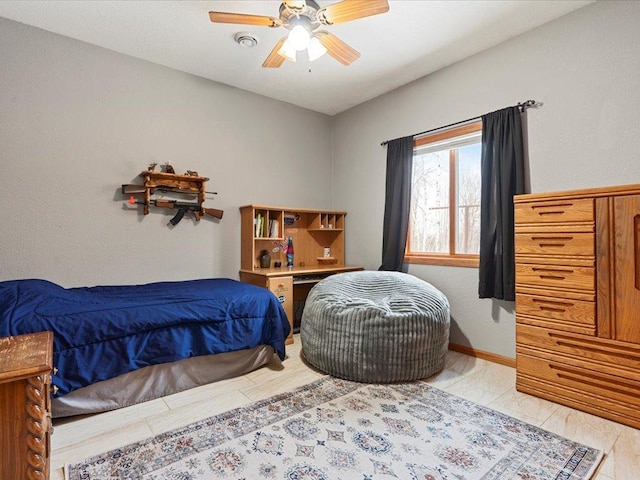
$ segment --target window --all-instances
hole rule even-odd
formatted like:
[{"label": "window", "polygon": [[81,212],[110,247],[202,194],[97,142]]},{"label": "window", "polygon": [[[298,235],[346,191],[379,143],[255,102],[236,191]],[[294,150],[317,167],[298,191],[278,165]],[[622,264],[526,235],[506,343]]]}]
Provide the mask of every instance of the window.
[{"label": "window", "polygon": [[411,210],[405,260],[410,263],[469,266],[478,266],[480,227],[481,155],[481,121],[420,138],[414,141]]}]

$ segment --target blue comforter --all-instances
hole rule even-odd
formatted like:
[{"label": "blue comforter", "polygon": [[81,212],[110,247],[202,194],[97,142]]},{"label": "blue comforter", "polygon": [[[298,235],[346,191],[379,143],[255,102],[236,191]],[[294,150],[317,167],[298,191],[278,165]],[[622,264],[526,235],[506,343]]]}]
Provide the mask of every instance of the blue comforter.
[{"label": "blue comforter", "polygon": [[52,382],[58,386],[60,396],[84,386],[150,365],[171,362],[190,357],[252,348],[262,344],[271,345],[282,360],[285,354],[284,341],[290,329],[286,314],[277,299],[269,290],[229,279],[209,279],[175,282],[165,282],[131,286],[102,286],[66,289],[48,281],[32,279],[0,282],[0,336],[10,336],[41,331],[54,331],[54,365],[59,369]]}]

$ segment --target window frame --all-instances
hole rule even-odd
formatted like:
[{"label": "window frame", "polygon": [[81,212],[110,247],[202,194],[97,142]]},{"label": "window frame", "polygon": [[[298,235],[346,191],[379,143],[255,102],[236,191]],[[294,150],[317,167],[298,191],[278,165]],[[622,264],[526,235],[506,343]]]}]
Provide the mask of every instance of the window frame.
[{"label": "window frame", "polygon": [[[411,252],[410,248],[411,230],[411,222],[409,222],[407,240],[405,248],[404,261],[411,264],[437,265],[467,267],[479,267],[479,254],[444,253],[425,253]],[[456,164],[456,154],[450,149],[449,161],[449,252],[455,252],[457,227],[457,204],[456,199],[457,195],[456,184],[457,173]],[[482,120],[443,131],[424,136],[414,140],[413,146],[414,150],[425,145],[477,132],[482,130]]]}]

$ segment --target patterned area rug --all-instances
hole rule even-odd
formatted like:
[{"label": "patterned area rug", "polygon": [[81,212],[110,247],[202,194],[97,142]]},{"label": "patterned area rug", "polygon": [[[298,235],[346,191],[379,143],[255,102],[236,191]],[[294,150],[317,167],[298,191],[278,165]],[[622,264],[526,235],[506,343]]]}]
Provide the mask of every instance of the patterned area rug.
[{"label": "patterned area rug", "polygon": [[601,452],[439,390],[421,382],[386,385],[368,385],[329,378],[325,378],[285,394],[280,395],[200,421],[179,429],[66,466],[67,478],[71,480],[123,479],[170,480],[220,479],[237,480],[269,479],[306,480],[352,479],[363,480],[403,479],[424,480],[518,479],[522,480],[589,479],[603,456]]}]

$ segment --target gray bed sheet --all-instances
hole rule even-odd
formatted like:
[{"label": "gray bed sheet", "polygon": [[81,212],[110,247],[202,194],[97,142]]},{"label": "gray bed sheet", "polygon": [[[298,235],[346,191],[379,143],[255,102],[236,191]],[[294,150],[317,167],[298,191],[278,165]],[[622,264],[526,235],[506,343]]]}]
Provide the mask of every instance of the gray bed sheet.
[{"label": "gray bed sheet", "polygon": [[150,366],[81,388],[66,395],[52,400],[52,416],[55,418],[102,412],[129,406],[161,397],[213,382],[242,375],[270,362],[279,360],[272,347],[267,345],[261,345],[252,349],[189,358],[175,362]]}]

